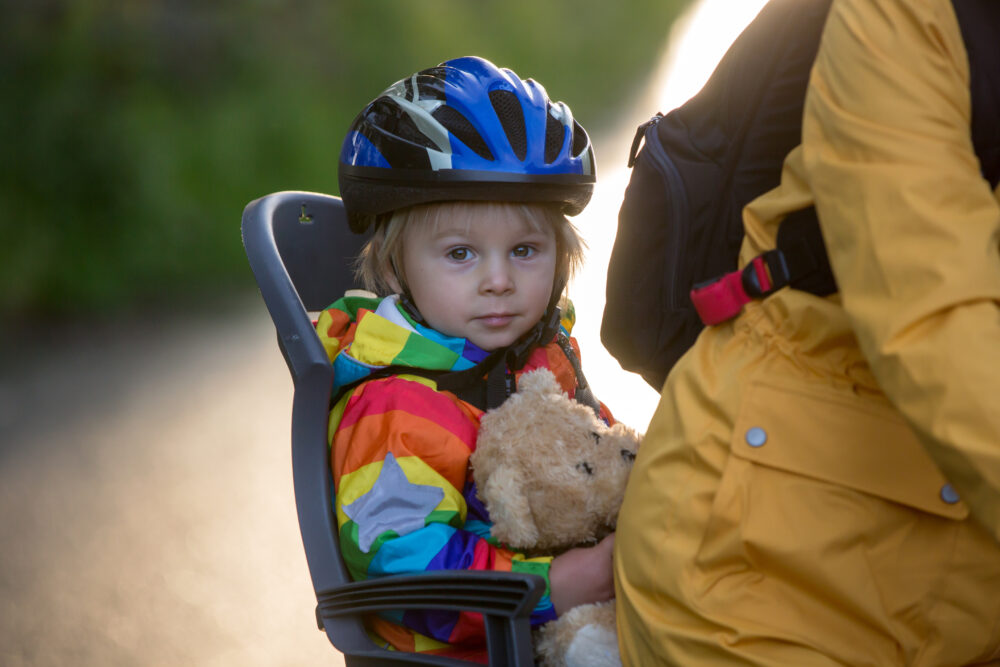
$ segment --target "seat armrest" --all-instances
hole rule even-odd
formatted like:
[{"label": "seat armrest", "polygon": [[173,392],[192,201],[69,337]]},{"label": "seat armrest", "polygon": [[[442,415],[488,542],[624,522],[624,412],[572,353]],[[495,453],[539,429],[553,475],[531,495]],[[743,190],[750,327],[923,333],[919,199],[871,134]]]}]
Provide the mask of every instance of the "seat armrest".
[{"label": "seat armrest", "polygon": [[318,594],[319,607],[324,617],[334,617],[346,614],[369,613],[386,610],[431,609],[469,611],[506,617],[528,616],[545,592],[545,581],[541,576],[525,573],[485,571],[443,570],[409,575],[391,576],[349,583]]},{"label": "seat armrest", "polygon": [[[530,615],[545,591],[545,581],[541,576],[525,573],[456,570],[452,571],[437,571],[401,576],[392,576],[351,583],[318,593],[317,616],[325,625],[341,617],[395,610],[438,610],[467,611],[484,614],[491,665],[533,665],[530,623]],[[422,662],[417,654],[406,654],[406,662]],[[441,656],[433,656],[433,664],[444,664]],[[373,645],[374,655],[386,653]],[[455,660],[454,665],[467,664]]]}]

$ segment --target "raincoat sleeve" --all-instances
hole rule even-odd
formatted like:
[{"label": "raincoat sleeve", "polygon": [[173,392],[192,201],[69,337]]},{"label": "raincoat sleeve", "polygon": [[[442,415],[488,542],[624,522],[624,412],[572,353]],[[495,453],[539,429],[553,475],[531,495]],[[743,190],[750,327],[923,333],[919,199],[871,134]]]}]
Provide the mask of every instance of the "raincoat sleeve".
[{"label": "raincoat sleeve", "polygon": [[[338,403],[331,415],[332,462],[335,487],[335,505],[343,557],[353,577],[360,580],[387,575],[447,569],[527,571],[547,578],[552,558],[531,558],[499,547],[491,537],[489,519],[475,492],[467,464],[474,446],[479,422],[475,409],[435,389],[432,380],[402,375],[365,382]],[[443,612],[405,612],[390,620],[435,640],[455,645],[484,641],[482,621],[478,615]],[[537,624],[556,618],[547,590],[531,618]]]},{"label": "raincoat sleeve", "polygon": [[875,2],[834,2],[809,86],[803,126],[804,161],[844,307],[881,387],[910,423],[927,450],[982,524],[1000,540],[1000,281],[1000,208],[996,194],[984,179],[970,139],[970,104],[968,59],[951,3],[945,0],[882,0]]}]

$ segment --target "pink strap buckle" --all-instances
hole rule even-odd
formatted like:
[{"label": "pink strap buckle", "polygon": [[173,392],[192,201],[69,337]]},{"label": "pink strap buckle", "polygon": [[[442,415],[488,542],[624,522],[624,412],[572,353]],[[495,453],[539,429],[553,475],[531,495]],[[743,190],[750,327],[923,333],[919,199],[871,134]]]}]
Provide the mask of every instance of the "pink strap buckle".
[{"label": "pink strap buckle", "polygon": [[734,271],[708,282],[697,285],[690,291],[690,298],[700,318],[705,325],[710,326],[724,322],[739,315],[744,305],[754,298],[748,293],[744,283],[744,278],[756,279],[754,287],[760,286],[758,291],[768,293],[772,287],[764,257],[759,255],[741,271]]}]

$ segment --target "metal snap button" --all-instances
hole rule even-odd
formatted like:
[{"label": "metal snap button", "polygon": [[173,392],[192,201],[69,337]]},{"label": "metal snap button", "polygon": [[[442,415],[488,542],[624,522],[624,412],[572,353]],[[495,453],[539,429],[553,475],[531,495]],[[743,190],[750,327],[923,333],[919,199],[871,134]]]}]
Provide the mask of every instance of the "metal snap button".
[{"label": "metal snap button", "polygon": [[752,427],[746,431],[745,438],[748,445],[752,447],[759,447],[766,443],[767,437],[765,430],[759,427]]},{"label": "metal snap button", "polygon": [[948,504],[954,504],[960,501],[960,496],[950,483],[946,483],[940,490],[940,496],[943,501]]}]

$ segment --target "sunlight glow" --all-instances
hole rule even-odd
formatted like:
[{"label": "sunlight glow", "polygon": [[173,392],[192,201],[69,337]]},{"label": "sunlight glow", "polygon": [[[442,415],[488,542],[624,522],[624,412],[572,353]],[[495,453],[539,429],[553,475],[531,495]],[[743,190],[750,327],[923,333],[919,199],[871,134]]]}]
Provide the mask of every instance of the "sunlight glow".
[{"label": "sunlight glow", "polygon": [[576,303],[577,319],[574,335],[580,342],[586,374],[597,396],[607,404],[617,419],[641,431],[645,430],[659,399],[658,394],[637,375],[624,371],[603,347],[599,334],[605,299],[605,280],[616,229],[618,212],[630,175],[625,165],[628,151],[637,126],[658,111],[666,112],[682,104],[700,89],[732,42],[759,11],[766,0],[698,0],[676,23],[670,35],[666,52],[651,79],[650,89],[643,98],[630,105],[618,131],[613,132],[603,141],[595,140],[598,162],[598,181],[590,206],[574,220],[589,246],[585,267],[572,283],[570,293]]},{"label": "sunlight glow", "polygon": [[697,3],[675,23],[671,31],[668,50],[664,65],[664,70],[659,81],[663,82],[659,95],[658,109],[665,113],[679,106],[699,91],[712,73],[722,56],[735,39],[760,11],[767,0],[704,0]]}]

